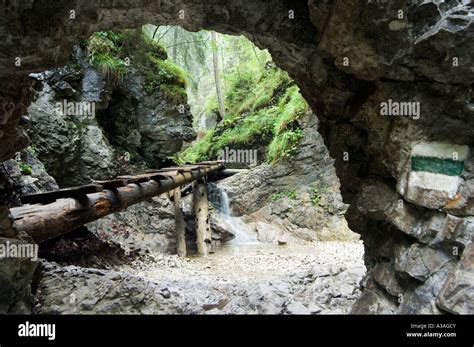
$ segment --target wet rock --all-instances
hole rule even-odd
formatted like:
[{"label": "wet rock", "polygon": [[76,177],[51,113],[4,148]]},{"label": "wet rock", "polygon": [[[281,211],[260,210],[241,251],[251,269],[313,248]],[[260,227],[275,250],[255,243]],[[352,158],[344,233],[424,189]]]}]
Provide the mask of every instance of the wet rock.
[{"label": "wet rock", "polygon": [[381,289],[376,286],[373,282],[369,281],[365,289],[360,297],[357,301],[352,307],[351,314],[392,314],[397,313],[398,308],[396,302],[393,298],[389,298],[387,294]]},{"label": "wet rock", "polygon": [[409,248],[401,247],[400,248],[396,255],[395,268],[398,271],[403,272],[416,279],[422,281],[426,280],[433,274],[441,268],[442,266],[453,258],[452,256],[441,250],[428,247],[424,247],[414,242]]},{"label": "wet rock", "polygon": [[373,279],[380,285],[390,294],[398,298],[399,295],[403,293],[403,288],[399,282],[399,280],[393,268],[390,264],[386,262],[387,263],[380,263],[376,265],[372,272]]},{"label": "wet rock", "polygon": [[258,236],[257,237],[260,242],[266,242],[273,243],[277,242],[278,239],[283,236],[283,230],[271,224],[262,222],[256,222],[252,223],[252,225]]},{"label": "wet rock", "polygon": [[73,96],[76,92],[76,91],[68,82],[64,81],[59,81],[53,85],[53,88],[59,96],[64,97],[69,97]]},{"label": "wet rock", "polygon": [[137,277],[122,274],[121,280],[117,280],[117,274],[112,271],[104,271],[99,274],[76,267],[60,267],[56,264],[42,261],[42,278],[38,288],[39,292],[39,305],[35,308],[36,313],[45,314],[140,314],[166,312],[173,310],[172,306],[159,295],[156,286]]},{"label": "wet rock", "polygon": [[309,112],[303,120],[303,137],[296,155],[288,160],[282,160],[274,165],[262,164],[256,167],[221,181],[215,186],[210,187],[211,192],[210,196],[218,195],[220,190],[225,190],[231,201],[230,207],[234,215],[239,216],[246,215],[250,221],[255,222],[254,227],[259,233],[259,239],[269,242],[275,241],[279,233],[295,239],[301,239],[308,241],[356,240],[358,236],[351,232],[344,220],[343,215],[347,207],[342,201],[339,191],[339,182],[332,167],[332,163],[321,137],[317,132],[318,122]]},{"label": "wet rock", "polygon": [[452,262],[448,262],[441,268],[433,274],[424,282],[415,286],[413,290],[407,291],[398,297],[400,303],[399,312],[401,314],[438,314],[442,313],[436,305],[436,299],[443,285],[447,278],[449,272],[452,268]]},{"label": "wet rock", "polygon": [[[31,285],[34,273],[37,266],[37,259],[33,260],[29,258],[6,257],[2,256],[0,259],[0,286],[2,289],[0,292],[0,314],[29,314],[31,311],[32,296],[31,291]],[[24,245],[31,244],[33,240],[26,238],[25,240],[0,237],[0,244],[3,248],[12,245]]]},{"label": "wet rock", "polygon": [[137,251],[158,252],[175,252],[176,244],[174,213],[173,206],[167,197],[160,196],[132,206],[122,212],[114,213],[94,222],[87,224],[88,229],[103,241],[117,244],[127,252]]},{"label": "wet rock", "polygon": [[472,242],[465,250],[459,263],[452,269],[437,298],[437,304],[439,308],[450,313],[465,314],[471,314],[474,310],[474,290],[472,284],[474,281],[474,247]]}]

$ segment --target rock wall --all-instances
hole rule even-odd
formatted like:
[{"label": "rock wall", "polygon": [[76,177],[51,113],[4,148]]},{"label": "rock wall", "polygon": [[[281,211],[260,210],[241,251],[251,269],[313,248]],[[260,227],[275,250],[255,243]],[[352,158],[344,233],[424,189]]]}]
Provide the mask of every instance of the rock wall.
[{"label": "rock wall", "polygon": [[[2,288],[0,296],[0,314],[26,314],[30,313],[32,302],[31,282],[33,282],[38,263],[37,255],[29,254],[31,258],[23,257],[4,257],[4,252],[13,245],[18,249],[32,249],[31,246],[36,246],[31,238],[24,233],[16,234],[15,229],[11,229],[11,233],[6,233],[4,237],[0,236],[0,244],[2,256],[0,258],[0,287]],[[5,188],[12,191],[10,204],[18,204],[19,195],[59,189],[54,179],[47,174],[42,163],[38,160],[33,152],[27,150],[17,154],[15,158],[2,163],[0,169],[6,178]]]},{"label": "rock wall", "polygon": [[[64,62],[73,45],[94,31],[122,27],[137,27],[145,23],[181,25],[188,30],[211,29],[226,33],[245,34],[258,45],[269,49],[276,63],[293,77],[320,120],[320,131],[333,158],[345,201],[350,207],[346,215],[352,230],[361,234],[366,246],[366,260],[370,273],[364,284],[364,294],[354,308],[355,313],[398,312],[412,313],[439,312],[473,313],[474,295],[472,283],[473,266],[472,247],[452,246],[458,235],[470,246],[473,235],[470,221],[474,196],[472,169],[474,116],[472,84],[474,73],[471,48],[474,41],[472,5],[461,1],[444,2],[432,1],[314,1],[249,3],[245,2],[195,1],[159,2],[148,0],[117,2],[103,0],[78,6],[79,2],[12,1],[0,4],[0,71],[1,139],[0,160],[9,159],[29,142],[18,122],[31,100],[27,73],[41,71]],[[433,168],[441,165],[443,172],[460,164],[444,162],[446,153],[439,149],[446,145],[452,149],[456,145],[469,147],[467,159],[461,161],[459,153],[451,153],[452,162],[464,161],[458,179],[439,177],[441,189],[423,189],[428,173],[448,176]],[[380,103],[420,102],[420,113],[407,116],[393,109],[383,116]],[[432,148],[427,159],[421,159],[415,148],[421,142]],[[400,221],[414,221],[407,230]],[[374,201],[363,198],[370,190]],[[1,217],[8,215],[6,207],[1,208]],[[71,18],[71,9],[81,14]],[[7,221],[2,229],[10,229]],[[390,193],[387,202],[384,193]]]},{"label": "rock wall", "polygon": [[254,230],[259,240],[263,242],[284,242],[352,240],[357,240],[358,236],[349,229],[344,218],[348,205],[343,203],[340,193],[340,184],[334,168],[334,160],[330,158],[328,151],[321,136],[318,132],[318,120],[310,110],[301,121],[303,135],[295,155],[288,159],[282,159],[273,165],[265,163],[233,176],[210,186],[210,197],[217,208],[222,210],[220,194],[225,191],[230,201],[230,208],[233,216],[244,216],[243,220]]},{"label": "rock wall", "polygon": [[39,158],[45,165],[49,173],[56,178],[60,186],[64,187],[88,183],[92,180],[106,179],[144,167],[158,167],[171,155],[180,150],[184,143],[195,138],[189,107],[183,107],[180,103],[167,100],[160,92],[149,94],[144,91],[143,73],[131,63],[123,79],[113,83],[106,76],[91,65],[85,49],[75,46],[70,63],[64,67],[33,75],[37,92],[36,100],[27,109],[32,122],[28,133]]}]

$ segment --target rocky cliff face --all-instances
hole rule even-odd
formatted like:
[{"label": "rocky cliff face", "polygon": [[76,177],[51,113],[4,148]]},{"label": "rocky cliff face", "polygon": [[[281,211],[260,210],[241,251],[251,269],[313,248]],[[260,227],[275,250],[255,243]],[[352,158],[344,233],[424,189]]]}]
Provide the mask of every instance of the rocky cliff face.
[{"label": "rocky cliff face", "polygon": [[[39,260],[33,257],[17,258],[16,257],[6,258],[2,256],[0,259],[0,282],[2,289],[0,296],[0,314],[26,314],[30,312],[32,299],[31,286]],[[2,164],[0,169],[6,177],[6,189],[12,191],[10,204],[19,204],[18,198],[22,194],[28,194],[58,189],[58,186],[55,180],[47,174],[42,163],[37,159],[35,153],[29,149],[17,154],[15,158],[7,161]],[[3,253],[12,243],[16,247],[31,247],[35,243],[29,236],[24,233],[16,234],[13,229],[11,234],[4,234],[5,238],[0,236],[0,243]]]},{"label": "rocky cliff face", "polygon": [[[74,6],[75,2],[55,3],[11,1],[2,5],[0,64],[2,118],[0,122],[0,160],[7,160],[27,144],[27,137],[18,122],[32,99],[26,78],[28,73],[45,70],[56,62],[64,62],[73,44],[95,31],[120,27],[136,27],[145,23],[181,25],[190,31],[205,28],[228,33],[244,33],[260,46],[269,49],[277,64],[291,74],[320,120],[320,131],[335,163],[345,201],[350,207],[346,215],[351,229],[361,234],[366,246],[366,262],[370,270],[362,297],[353,309],[357,313],[399,312],[403,313],[440,312],[472,313],[474,309],[472,229],[472,204],[474,200],[472,155],[474,119],[472,82],[474,78],[472,48],[473,6],[461,1],[446,2],[430,1],[330,1],[243,3],[239,2],[224,4],[214,1],[185,1],[159,3],[147,0],[137,0],[119,4],[102,1]],[[398,103],[419,102],[420,112],[381,111],[382,102],[388,104],[390,100]],[[73,20],[68,16],[71,7],[82,13]],[[3,204],[0,215],[7,222],[8,208]],[[185,21],[177,16],[181,8],[186,12]],[[296,15],[294,20],[288,16],[290,9]],[[49,25],[43,25],[46,17]]]},{"label": "rocky cliff face", "polygon": [[195,136],[192,126],[192,118],[187,105],[166,99],[162,93],[145,93],[143,72],[131,65],[124,78],[112,84],[106,76],[90,64],[86,51],[76,46],[73,53],[71,63],[61,68],[34,75],[37,98],[28,109],[32,122],[29,135],[40,160],[44,163],[49,173],[55,177],[61,186],[69,186],[87,183],[94,179],[105,179],[143,167],[157,167],[171,155],[180,150],[184,142],[193,140]]},{"label": "rocky cliff face", "polygon": [[258,239],[263,242],[289,242],[314,241],[357,240],[358,236],[349,229],[344,218],[347,207],[342,201],[340,193],[340,184],[334,169],[334,160],[330,158],[321,136],[318,132],[318,120],[310,110],[301,120],[302,136],[297,152],[288,159],[282,159],[273,165],[263,164],[218,182],[215,186],[211,187],[210,194],[218,209],[222,209],[220,195],[224,190],[231,201],[230,208],[233,215],[242,216],[251,229],[255,231]]}]

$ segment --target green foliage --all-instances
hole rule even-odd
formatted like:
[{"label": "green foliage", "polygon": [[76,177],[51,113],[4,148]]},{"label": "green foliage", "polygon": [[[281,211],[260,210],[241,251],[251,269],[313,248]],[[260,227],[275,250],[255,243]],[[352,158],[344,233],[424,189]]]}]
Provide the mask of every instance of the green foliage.
[{"label": "green foliage", "polygon": [[278,107],[278,113],[279,115],[274,124],[273,132],[274,136],[272,141],[269,146],[267,161],[271,162],[275,162],[281,158],[289,157],[293,155],[298,148],[298,144],[303,135],[301,130],[298,125],[297,121],[304,115],[308,108],[308,106],[306,102],[299,92],[298,86],[291,86],[286,91],[284,95],[279,102]]},{"label": "green foliage", "polygon": [[35,156],[38,154],[38,148],[33,144],[32,144],[25,149],[26,151],[27,152],[32,155]]},{"label": "green foliage", "polygon": [[[167,98],[181,102],[186,101],[185,92],[186,75],[179,67],[169,60],[167,60],[167,54],[163,47],[156,41],[145,35],[143,29],[141,28],[136,30],[125,30],[117,31],[97,32],[91,35],[87,42],[87,47],[89,51],[89,57],[91,64],[98,68],[113,84],[122,79],[127,69],[127,63],[133,63],[138,70],[142,71],[145,76],[145,83],[144,88],[147,93],[152,93],[159,89]],[[167,85],[162,87],[163,83]]]},{"label": "green foliage", "polygon": [[89,51],[89,59],[91,64],[101,71],[101,73],[113,83],[117,82],[118,80],[122,78],[126,70],[126,65],[124,61],[118,57],[122,49],[117,45],[118,33],[108,32],[96,32],[91,35],[87,42],[87,47]]},{"label": "green foliage", "polygon": [[[303,135],[301,130],[300,119],[308,111],[308,105],[300,93],[298,88],[286,72],[277,68],[272,61],[268,52],[256,49],[250,41],[242,37],[220,36],[218,46],[221,50],[223,63],[221,67],[225,92],[225,117],[212,131],[179,154],[174,158],[183,162],[192,162],[215,159],[219,152],[227,146],[237,149],[245,149],[266,148],[265,159],[272,164],[283,158],[289,158],[294,154]],[[195,107],[196,114],[219,114],[214,82],[204,85],[207,94],[205,98],[194,97],[201,103],[198,108]],[[164,28],[159,31],[163,33],[163,40],[167,39],[168,45],[173,46],[171,40],[175,41],[172,28]],[[186,54],[180,54],[178,50],[177,61],[182,61],[186,59]],[[208,42],[208,51],[211,52],[214,42]],[[198,38],[191,37],[187,41],[192,41]],[[193,74],[200,70],[193,69]],[[227,59],[222,51],[227,53]]]},{"label": "green foliage", "polygon": [[20,169],[22,175],[31,175],[33,170],[32,171],[32,167],[24,162],[22,162],[22,161],[18,163],[18,165]]},{"label": "green foliage", "polygon": [[321,181],[322,175],[319,175],[319,182],[315,183],[310,189],[310,199],[313,205],[318,205],[321,200],[323,196],[323,194],[326,194],[330,192],[330,187],[323,187],[321,183]]},{"label": "green foliage", "polygon": [[182,87],[175,85],[165,84],[161,84],[159,88],[160,92],[164,95],[166,99],[176,104],[185,104],[187,101],[187,97],[186,90]]},{"label": "green foliage", "polygon": [[125,62],[118,58],[110,54],[106,53],[97,53],[92,55],[90,61],[92,64],[100,70],[102,74],[112,82],[115,82],[123,78],[126,71],[126,66]]},{"label": "green foliage", "polygon": [[177,163],[181,164],[187,162],[196,163],[194,162],[204,161],[209,159],[208,153],[210,153],[213,146],[213,142],[212,142],[214,135],[214,131],[212,130],[206,133],[203,138],[196,142],[193,146],[189,147],[183,152],[178,154],[171,158]]},{"label": "green foliage", "polygon": [[152,93],[159,88],[162,93],[173,100],[177,99],[180,102],[186,102],[186,93],[185,89],[186,83],[186,76],[183,70],[181,69],[170,60],[163,60],[151,55],[150,54],[149,61],[153,64],[146,74],[145,85],[145,89],[148,93]]},{"label": "green foliage", "polygon": [[268,156],[267,160],[272,163],[277,161],[282,158],[286,158],[291,156],[297,151],[299,141],[302,136],[302,132],[300,128],[295,130],[289,130],[279,134],[274,137],[268,148]]},{"label": "green foliage", "polygon": [[[242,101],[235,106],[230,99],[229,102],[229,107],[231,112],[244,113],[251,113],[257,110],[271,105],[271,101],[275,100],[275,96],[279,96],[275,94],[279,87],[292,83],[287,73],[279,69],[271,69],[270,71],[266,71],[259,81],[248,91],[245,85],[250,81],[246,81],[243,86],[244,89],[240,91]],[[239,87],[239,84],[235,85]]]},{"label": "green foliage", "polygon": [[317,205],[320,201],[322,197],[322,195],[320,191],[319,187],[312,187],[310,191],[310,199],[313,205]]},{"label": "green foliage", "polygon": [[297,195],[295,190],[288,190],[288,191],[284,191],[273,194],[271,198],[273,200],[271,201],[276,201],[284,197],[288,197],[291,200],[295,200]]},{"label": "green foliage", "polygon": [[[234,80],[226,96],[226,104],[228,108],[227,117],[213,130],[211,139],[209,134],[194,145],[186,149],[181,156],[192,162],[214,158],[220,150],[227,146],[235,148],[243,148],[267,146],[267,162],[274,163],[282,158],[288,158],[294,154],[302,137],[302,131],[298,122],[308,109],[308,105],[285,71],[273,68],[262,73],[258,81],[252,85],[251,81],[252,77],[246,74],[241,74],[244,78]],[[216,98],[211,98],[207,108],[217,108]]]}]

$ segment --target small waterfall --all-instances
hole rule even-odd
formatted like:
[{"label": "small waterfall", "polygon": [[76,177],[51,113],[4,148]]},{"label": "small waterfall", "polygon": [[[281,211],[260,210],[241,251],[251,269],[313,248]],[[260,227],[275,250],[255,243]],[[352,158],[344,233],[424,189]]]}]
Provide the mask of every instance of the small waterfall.
[{"label": "small waterfall", "polygon": [[230,207],[230,200],[227,192],[223,189],[219,189],[220,197],[220,214],[222,218],[227,225],[229,229],[236,237],[227,243],[234,244],[258,244],[257,234],[248,224],[243,221],[241,217],[231,216]]},{"label": "small waterfall", "polygon": [[222,189],[220,191],[220,200],[221,212],[223,216],[230,216],[230,202],[227,191],[226,191]]},{"label": "small waterfall", "polygon": [[202,114],[199,119],[199,122],[198,129],[203,130],[207,130],[207,126],[206,115],[204,114]]}]

